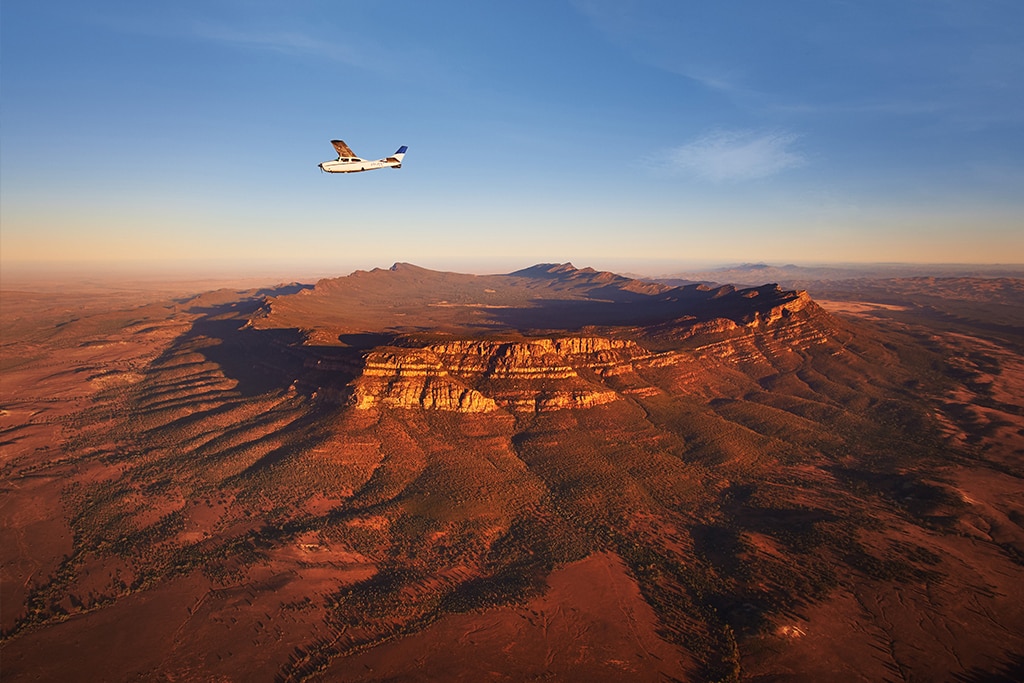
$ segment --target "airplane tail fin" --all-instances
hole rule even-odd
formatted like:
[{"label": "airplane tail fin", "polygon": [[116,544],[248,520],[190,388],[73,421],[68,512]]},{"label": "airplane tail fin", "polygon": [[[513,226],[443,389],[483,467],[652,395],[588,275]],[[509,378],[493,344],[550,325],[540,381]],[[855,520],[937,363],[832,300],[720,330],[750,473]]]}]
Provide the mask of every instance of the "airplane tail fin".
[{"label": "airplane tail fin", "polygon": [[401,168],[401,163],[404,157],[408,147],[403,145],[391,156],[386,159],[388,161],[397,161],[399,165],[397,165],[392,168]]}]

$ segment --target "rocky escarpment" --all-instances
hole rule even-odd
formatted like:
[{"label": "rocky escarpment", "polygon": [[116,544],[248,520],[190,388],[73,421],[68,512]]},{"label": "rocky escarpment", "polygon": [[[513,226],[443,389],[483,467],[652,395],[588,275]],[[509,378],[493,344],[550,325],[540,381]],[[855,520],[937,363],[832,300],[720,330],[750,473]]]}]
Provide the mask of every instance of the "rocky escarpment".
[{"label": "rocky escarpment", "polygon": [[391,346],[375,349],[365,355],[363,369],[353,384],[353,404],[357,409],[400,408],[481,413],[503,409],[519,413],[534,413],[599,406],[632,396],[670,391],[713,392],[713,385],[725,376],[720,371],[723,364],[756,376],[767,376],[791,366],[800,350],[830,342],[829,317],[803,293],[786,302],[756,313],[740,323],[724,318],[697,322],[681,321],[631,333],[662,345],[667,337],[685,344],[685,348],[652,350],[633,340],[592,335],[538,338],[518,341],[483,339],[461,339],[411,348]]},{"label": "rocky escarpment", "polygon": [[316,371],[311,378],[320,396],[345,397],[361,410],[394,408],[483,413],[504,410],[522,413],[588,408],[657,392],[708,391],[733,369],[762,378],[798,363],[792,353],[830,340],[829,317],[803,292],[789,291],[772,284],[740,289],[731,285],[671,287],[563,264],[544,264],[505,275],[479,276],[436,272],[400,263],[388,271],[378,270],[322,281],[311,290],[269,299],[249,323],[255,330],[288,329],[301,331],[305,366]]},{"label": "rocky escarpment", "polygon": [[362,373],[355,385],[355,408],[368,409],[380,406],[388,407],[419,408],[463,412],[491,412],[498,408],[496,402],[458,380],[449,373],[435,353],[428,349],[383,348],[375,350],[367,355]]},{"label": "rocky escarpment", "polygon": [[[517,411],[540,412],[559,409],[592,407],[617,400],[619,395],[596,380],[596,374],[652,355],[634,342],[595,337],[568,337],[514,342],[506,341],[462,340],[414,348],[389,347],[375,350],[366,355],[363,371],[354,383],[354,406],[359,409],[379,407],[417,408],[461,412],[488,412],[501,408]],[[586,379],[581,373],[593,375]]]}]

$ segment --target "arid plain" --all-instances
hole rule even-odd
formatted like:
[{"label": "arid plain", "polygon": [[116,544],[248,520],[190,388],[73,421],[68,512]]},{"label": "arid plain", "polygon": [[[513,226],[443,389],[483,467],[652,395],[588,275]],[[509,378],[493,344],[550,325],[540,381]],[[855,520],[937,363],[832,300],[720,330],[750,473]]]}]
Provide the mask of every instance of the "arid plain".
[{"label": "arid plain", "polygon": [[143,288],[107,282],[65,287],[25,284],[2,291],[0,381],[0,676],[4,680],[425,681],[616,680],[659,681],[1020,680],[1024,665],[1024,279],[1012,277],[886,277],[743,286],[658,283],[562,264],[539,265],[507,275],[476,276],[398,265],[315,283],[217,290],[198,282]]}]

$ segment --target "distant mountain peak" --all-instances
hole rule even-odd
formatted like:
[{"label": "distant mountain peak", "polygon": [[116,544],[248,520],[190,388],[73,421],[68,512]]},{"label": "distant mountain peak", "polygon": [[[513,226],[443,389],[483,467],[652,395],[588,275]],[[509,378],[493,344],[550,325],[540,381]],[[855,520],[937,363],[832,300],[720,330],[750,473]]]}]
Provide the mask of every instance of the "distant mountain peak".
[{"label": "distant mountain peak", "polygon": [[388,270],[392,272],[426,272],[430,270],[407,262],[395,262]]},{"label": "distant mountain peak", "polygon": [[[540,263],[508,274],[512,276],[533,277],[547,277],[560,275],[573,274],[580,271],[570,262],[560,264],[554,263]],[[586,270],[593,272],[591,268]]]}]

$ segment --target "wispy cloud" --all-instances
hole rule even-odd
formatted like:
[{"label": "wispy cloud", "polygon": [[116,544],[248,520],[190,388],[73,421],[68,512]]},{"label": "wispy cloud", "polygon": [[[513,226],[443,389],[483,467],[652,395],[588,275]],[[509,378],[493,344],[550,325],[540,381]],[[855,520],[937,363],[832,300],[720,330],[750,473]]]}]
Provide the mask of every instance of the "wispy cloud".
[{"label": "wispy cloud", "polygon": [[741,96],[751,94],[758,94],[743,84],[742,76],[738,69],[727,69],[710,65],[703,65],[695,63],[688,63],[680,66],[668,64],[661,65],[665,70],[675,73],[691,80],[709,89],[731,96]]},{"label": "wispy cloud", "polygon": [[746,130],[717,130],[669,151],[664,163],[671,170],[715,182],[754,180],[771,176],[807,163],[806,157],[794,148],[799,136],[794,133],[780,132],[765,132]]},{"label": "wispy cloud", "polygon": [[309,56],[363,67],[362,50],[353,50],[349,41],[329,41],[318,39],[299,31],[281,31],[243,30],[210,24],[201,24],[194,27],[194,34],[198,37],[209,41],[223,43],[234,46],[269,50],[288,54]]},{"label": "wispy cloud", "polygon": [[341,65],[408,82],[420,83],[428,81],[444,85],[450,77],[450,70],[440,62],[433,50],[408,44],[397,45],[386,37],[376,39],[359,36],[347,36],[343,39],[319,37],[317,27],[279,28],[265,26],[245,28],[237,28],[215,23],[205,23],[192,25],[191,34],[202,40],[236,49],[266,51],[323,64]]}]

